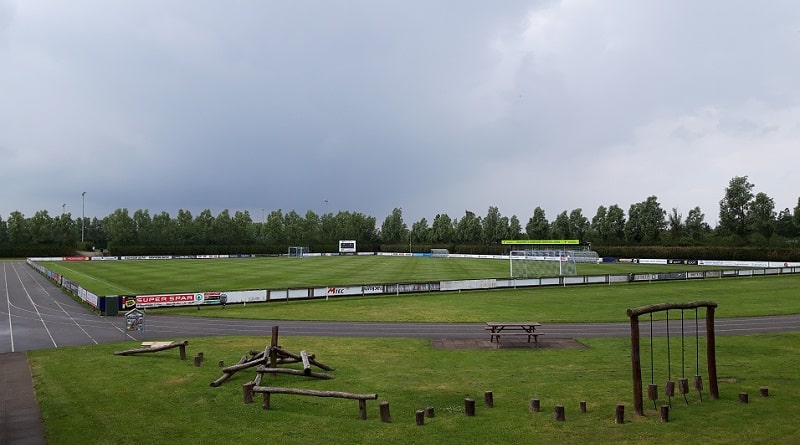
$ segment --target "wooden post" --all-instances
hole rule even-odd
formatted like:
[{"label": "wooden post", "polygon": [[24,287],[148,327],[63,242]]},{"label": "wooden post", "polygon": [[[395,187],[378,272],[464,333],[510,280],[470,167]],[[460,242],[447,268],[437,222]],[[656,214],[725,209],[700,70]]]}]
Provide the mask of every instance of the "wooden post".
[{"label": "wooden post", "polygon": [[742,392],[741,394],[740,392],[738,398],[740,403],[742,403],[747,404],[749,401],[749,397],[748,393],[746,393]]},{"label": "wooden post", "polygon": [[384,401],[379,404],[380,417],[382,422],[386,423],[390,423],[391,421],[389,406],[388,402]]},{"label": "wooden post", "polygon": [[224,360],[220,360],[218,363],[218,365],[220,368],[224,368],[225,367]]},{"label": "wooden post", "polygon": [[664,422],[669,422],[669,412],[670,408],[669,405],[663,405],[660,407],[660,411],[661,421]]},{"label": "wooden post", "polygon": [[485,404],[488,408],[492,408],[494,407],[493,398],[493,392],[491,391],[485,391],[484,396]]},{"label": "wooden post", "polygon": [[587,411],[587,402],[585,401],[581,401],[579,402],[580,408],[580,412],[582,413],[586,413]]},{"label": "wooden post", "polygon": [[269,358],[271,367],[277,367],[277,357],[278,339],[278,335],[279,327],[273,325],[271,335],[271,341],[269,349]]},{"label": "wooden post", "polygon": [[253,382],[249,382],[242,385],[243,395],[243,400],[245,404],[248,404],[253,402],[253,390],[254,384]]},{"label": "wooden post", "polygon": [[265,410],[270,410],[270,393],[268,392],[264,392],[263,395],[262,408]]},{"label": "wooden post", "polygon": [[555,408],[555,420],[558,421],[565,421],[565,409],[563,405],[556,405]]},{"label": "wooden post", "polygon": [[202,352],[198,352],[197,354],[197,358],[198,356],[201,362],[204,360],[204,353]]},{"label": "wooden post", "polygon": [[367,399],[358,399],[359,407],[359,416],[360,420],[365,420],[367,419],[366,400]]},{"label": "wooden post", "polygon": [[643,404],[640,348],[640,336],[638,315],[630,315],[631,339],[631,356],[632,368],[633,388],[634,410],[637,415],[644,416],[644,409]]},{"label": "wooden post", "polygon": [[435,417],[435,411],[433,406],[429,406],[425,409],[425,413],[426,417],[432,418]]},{"label": "wooden post", "polygon": [[768,387],[760,387],[760,395],[763,397],[768,397],[769,395],[769,391]]},{"label": "wooden post", "polygon": [[187,359],[186,352],[186,342],[182,343],[184,344],[179,345],[179,349],[180,357],[181,360],[185,360]]},{"label": "wooden post", "polygon": [[530,404],[530,408],[532,412],[540,412],[540,400],[538,399],[531,399]]},{"label": "wooden post", "polygon": [[624,405],[619,403],[616,407],[615,414],[615,423],[618,424],[624,424]]},{"label": "wooden post", "polygon": [[464,400],[465,408],[465,412],[466,416],[475,416],[475,400],[471,398],[465,398]]},{"label": "wooden post", "polygon": [[202,356],[198,355],[194,357],[194,366],[196,367],[200,367],[202,363]]},{"label": "wooden post", "polygon": [[714,316],[716,305],[706,307],[706,325],[707,347],[707,361],[710,397],[713,401],[719,399],[719,391],[717,378],[717,374],[715,350],[715,339]]},{"label": "wooden post", "polygon": [[416,410],[415,414],[416,424],[418,426],[423,426],[424,424],[424,410]]}]

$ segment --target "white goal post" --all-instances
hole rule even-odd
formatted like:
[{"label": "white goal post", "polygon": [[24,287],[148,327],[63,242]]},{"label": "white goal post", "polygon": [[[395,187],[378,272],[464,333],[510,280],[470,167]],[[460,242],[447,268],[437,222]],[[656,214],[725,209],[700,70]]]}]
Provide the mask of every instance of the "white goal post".
[{"label": "white goal post", "polygon": [[528,250],[512,250],[509,254],[509,260],[510,276],[513,278],[537,278],[551,276],[572,276],[577,275],[577,270],[575,260],[570,256],[541,255],[543,252]]},{"label": "white goal post", "polygon": [[306,246],[289,246],[287,257],[301,258],[305,256],[310,252],[310,248]]}]

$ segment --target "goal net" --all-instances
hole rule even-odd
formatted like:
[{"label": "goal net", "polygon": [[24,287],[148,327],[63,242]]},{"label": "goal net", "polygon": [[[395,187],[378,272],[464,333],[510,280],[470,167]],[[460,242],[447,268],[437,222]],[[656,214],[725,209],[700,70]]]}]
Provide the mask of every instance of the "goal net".
[{"label": "goal net", "polygon": [[547,252],[526,250],[512,250],[509,255],[510,265],[510,273],[512,278],[535,278],[551,276],[572,276],[577,275],[576,263],[573,257],[569,255],[551,255]]},{"label": "goal net", "polygon": [[288,257],[301,258],[310,253],[310,248],[305,246],[290,246],[288,249]]},{"label": "goal net", "polygon": [[436,248],[432,248],[431,251],[431,256],[433,257],[444,258],[448,258],[449,256],[449,251],[448,249]]}]

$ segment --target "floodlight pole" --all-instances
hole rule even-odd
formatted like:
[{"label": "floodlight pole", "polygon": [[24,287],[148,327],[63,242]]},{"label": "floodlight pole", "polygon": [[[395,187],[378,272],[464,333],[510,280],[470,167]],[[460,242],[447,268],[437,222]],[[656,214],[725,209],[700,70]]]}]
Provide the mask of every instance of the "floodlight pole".
[{"label": "floodlight pole", "polygon": [[85,197],[86,191],[82,192],[82,215],[81,236],[81,242],[84,242],[85,222]]}]

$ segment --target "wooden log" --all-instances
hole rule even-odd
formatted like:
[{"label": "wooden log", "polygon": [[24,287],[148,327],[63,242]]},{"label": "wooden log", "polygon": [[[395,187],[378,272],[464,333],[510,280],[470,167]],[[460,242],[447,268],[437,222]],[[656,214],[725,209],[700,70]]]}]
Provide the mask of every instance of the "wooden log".
[{"label": "wooden log", "polygon": [[417,427],[418,426],[423,426],[425,422],[424,410],[416,410],[415,415],[415,419]]},{"label": "wooden log", "polygon": [[[217,379],[210,384],[211,387],[217,387],[221,385],[226,381],[231,378],[236,371],[230,371],[226,372],[225,369],[229,369],[223,367],[223,374]],[[240,364],[247,361],[247,356],[242,356],[240,360]],[[222,364],[222,361],[219,362]]]},{"label": "wooden log", "polygon": [[200,367],[202,363],[203,359],[202,356],[198,355],[194,357],[194,366],[196,367]]},{"label": "wooden log", "polygon": [[426,417],[432,418],[435,417],[435,410],[433,406],[428,406],[427,408],[426,406],[425,413]]},{"label": "wooden log", "polygon": [[303,365],[303,373],[306,375],[310,375],[312,371],[311,370],[311,366],[309,360],[308,354],[305,350],[301,350],[300,354]]},{"label": "wooden log", "polygon": [[465,414],[470,417],[475,416],[475,400],[471,398],[465,398],[464,400],[465,410]]},{"label": "wooden log", "polygon": [[696,302],[678,303],[667,303],[655,304],[636,308],[628,309],[626,314],[631,318],[640,316],[644,314],[668,310],[681,309],[692,309],[701,307],[714,308],[718,307],[717,303],[710,301],[694,301]]},{"label": "wooden log", "polygon": [[746,393],[742,392],[741,394],[740,392],[738,398],[740,403],[747,404],[749,401],[749,397],[748,393]]},{"label": "wooden log", "polygon": [[580,401],[579,404],[581,413],[586,413],[587,411],[587,402],[585,401]]},{"label": "wooden log", "polygon": [[485,391],[484,396],[485,405],[489,408],[493,408],[494,407],[493,396],[493,392],[491,391]]},{"label": "wooden log", "polygon": [[540,412],[540,400],[538,399],[531,399],[530,402],[530,410],[533,412]]},{"label": "wooden log", "polygon": [[[265,360],[263,354],[253,359],[242,362],[240,359],[240,362],[234,365],[231,365],[222,369],[223,373],[230,373],[232,374],[244,369],[250,368],[265,363]],[[246,359],[244,356],[241,358]]]},{"label": "wooden log", "polygon": [[391,421],[389,405],[389,402],[384,401],[379,404],[379,409],[381,421],[385,423],[390,423]]},{"label": "wooden log", "polygon": [[625,408],[623,404],[619,404],[616,406],[615,413],[615,423],[618,424],[624,424],[624,408]]},{"label": "wooden log", "polygon": [[556,405],[555,408],[555,420],[558,421],[565,421],[565,407],[562,405]]},{"label": "wooden log", "polygon": [[761,396],[764,397],[768,397],[769,395],[769,388],[767,387],[760,387],[759,391]]},{"label": "wooden log", "polygon": [[669,422],[669,413],[670,409],[669,405],[662,405],[660,408],[660,415],[661,421],[665,423]]},{"label": "wooden log", "polygon": [[360,400],[359,399],[369,400],[378,398],[378,394],[362,394],[334,391],[328,391],[293,388],[280,387],[254,386],[252,391],[257,392],[279,394],[284,394],[303,395],[321,397],[328,397]]},{"label": "wooden log", "polygon": [[698,391],[702,391],[703,389],[703,385],[702,376],[698,375],[694,375],[694,389]]},{"label": "wooden log", "polygon": [[262,367],[257,368],[257,373],[262,374],[266,373],[275,374],[282,374],[299,375],[329,380],[335,377],[329,374],[308,371],[307,373],[304,369],[303,371],[287,368],[275,368],[260,366]]},{"label": "wooden log", "polygon": [[204,361],[204,354],[202,351],[197,353],[197,358],[198,356],[202,364],[202,361]]},{"label": "wooden log", "polygon": [[145,353],[149,353],[162,351],[178,347],[182,352],[181,359],[185,361],[185,348],[187,344],[188,346],[188,341],[184,341],[182,342],[172,342],[167,344],[163,344],[158,346],[152,347],[139,348],[121,351],[114,352],[114,355],[125,356],[138,354]]},{"label": "wooden log", "polygon": [[656,384],[648,384],[648,396],[649,400],[654,401],[658,400],[658,388]]}]

